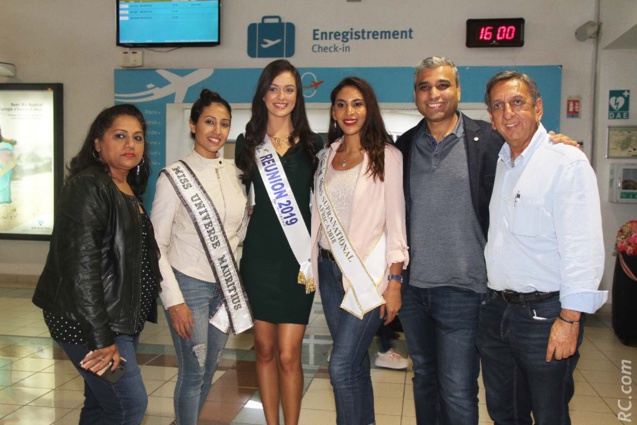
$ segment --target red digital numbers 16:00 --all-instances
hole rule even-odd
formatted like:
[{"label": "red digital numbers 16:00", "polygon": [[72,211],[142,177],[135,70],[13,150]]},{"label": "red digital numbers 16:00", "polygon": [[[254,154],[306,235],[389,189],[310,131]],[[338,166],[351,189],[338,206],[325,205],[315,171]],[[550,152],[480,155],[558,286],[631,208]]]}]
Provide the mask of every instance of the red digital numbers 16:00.
[{"label": "red digital numbers 16:00", "polygon": [[524,28],[525,22],[524,18],[496,18],[492,19],[467,19],[466,44],[467,47],[520,47],[524,45]]},{"label": "red digital numbers 16:00", "polygon": [[493,40],[495,35],[495,40],[514,40],[516,32],[516,27],[511,25],[512,26],[500,26],[494,31],[494,26],[485,26],[481,27],[479,37],[480,40],[489,41]]}]

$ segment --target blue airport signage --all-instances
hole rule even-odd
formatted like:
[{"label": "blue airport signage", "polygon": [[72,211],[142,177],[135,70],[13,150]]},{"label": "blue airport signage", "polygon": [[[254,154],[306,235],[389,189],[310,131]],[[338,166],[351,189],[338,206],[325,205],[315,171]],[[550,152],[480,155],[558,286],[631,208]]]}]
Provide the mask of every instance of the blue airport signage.
[{"label": "blue airport signage", "polygon": [[[168,104],[194,103],[204,87],[220,93],[231,104],[250,104],[263,68],[239,68],[232,69],[115,69],[115,104],[133,103],[143,112],[147,122],[147,139],[151,149],[150,156],[153,173],[145,197],[146,201],[154,198],[154,188],[158,171],[166,165],[166,113]],[[403,104],[415,110],[414,102],[413,67],[363,67],[317,68],[299,68],[302,82],[302,90],[306,103],[322,103],[329,106],[331,90],[346,76],[357,76],[366,80],[371,84],[381,104]],[[491,77],[502,70],[511,69],[528,74],[535,80],[542,94],[544,113],[542,121],[546,129],[559,132],[560,119],[561,66],[518,66],[514,67],[482,66],[458,67],[462,90],[462,103],[483,103],[485,85]],[[253,82],[247,84],[237,82]]]},{"label": "blue airport signage", "polygon": [[248,55],[253,58],[288,58],[294,56],[295,50],[295,27],[293,23],[287,22],[283,22],[281,16],[263,16],[260,22],[252,23],[248,26],[247,47]]}]

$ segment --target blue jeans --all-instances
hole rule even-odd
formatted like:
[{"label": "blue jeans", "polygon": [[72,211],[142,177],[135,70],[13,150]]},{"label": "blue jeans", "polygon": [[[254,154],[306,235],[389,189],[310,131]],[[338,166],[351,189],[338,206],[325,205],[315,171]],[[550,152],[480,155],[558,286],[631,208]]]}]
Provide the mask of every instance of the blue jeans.
[{"label": "blue jeans", "polygon": [[385,353],[393,348],[393,344],[392,339],[394,333],[389,323],[388,325],[381,324],[377,331],[378,339],[378,353]]},{"label": "blue jeans", "polygon": [[367,313],[360,319],[340,308],[345,294],[342,281],[342,274],[336,263],[326,259],[318,258],[318,267],[321,298],[324,312],[333,342],[333,346],[329,366],[330,379],[334,392],[338,425],[367,425],[375,423],[373,392],[370,371],[370,358],[368,352],[370,346],[381,322],[379,307]]},{"label": "blue jeans", "polygon": [[[488,413],[497,425],[506,425],[533,424],[531,417],[532,410],[536,425],[558,424],[562,425],[571,424],[568,409],[568,404],[574,393],[573,373],[579,357],[579,351],[567,359],[558,361],[554,359],[548,364],[545,360],[547,347],[551,328],[561,310],[561,305],[558,296],[543,301],[526,303],[521,305],[507,303],[496,292],[490,291],[486,301],[481,308],[479,326],[478,345],[482,361],[482,371],[486,392]],[[577,348],[579,348],[583,335],[583,324],[581,322]]]},{"label": "blue jeans", "polygon": [[413,384],[417,424],[472,425],[478,423],[478,390],[479,360],[476,343],[479,309],[484,294],[452,287],[420,288],[405,284],[403,288],[402,305],[399,315],[405,335],[408,353],[412,360],[414,373]]},{"label": "blue jeans", "polygon": [[79,363],[90,350],[86,344],[73,344],[58,342],[78,371],[83,378],[85,386],[84,391],[85,401],[81,412],[79,424],[84,425],[125,425],[137,425],[141,423],[148,403],[148,399],[136,358],[136,349],[139,338],[127,335],[121,335],[114,338],[120,354],[125,359],[127,369],[119,380],[115,383],[110,383],[96,375],[79,367]]},{"label": "blue jeans", "polygon": [[191,338],[187,340],[182,339],[173,328],[168,310],[165,311],[178,361],[178,378],[175,389],[174,398],[174,407],[177,425],[196,425],[199,414],[205,402],[211,387],[211,382],[226,343],[228,335],[224,333],[209,323],[209,319],[223,300],[223,293],[219,284],[203,281],[186,275],[173,269],[185,302],[191,312],[194,324]]}]

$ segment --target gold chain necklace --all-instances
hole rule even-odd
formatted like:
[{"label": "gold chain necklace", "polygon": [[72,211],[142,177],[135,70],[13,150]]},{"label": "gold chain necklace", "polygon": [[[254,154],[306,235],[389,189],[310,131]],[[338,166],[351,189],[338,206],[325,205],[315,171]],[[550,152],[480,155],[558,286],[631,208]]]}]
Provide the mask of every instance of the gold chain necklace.
[{"label": "gold chain necklace", "polygon": [[289,138],[290,134],[288,134],[282,137],[272,135],[268,135],[272,142],[276,150],[284,146],[288,146],[289,144]]}]

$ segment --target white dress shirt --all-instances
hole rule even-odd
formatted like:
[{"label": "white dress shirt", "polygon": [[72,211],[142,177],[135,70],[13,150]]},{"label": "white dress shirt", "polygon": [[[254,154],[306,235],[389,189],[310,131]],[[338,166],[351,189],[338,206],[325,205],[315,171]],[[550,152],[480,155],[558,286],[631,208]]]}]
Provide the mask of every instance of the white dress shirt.
[{"label": "white dress shirt", "polygon": [[584,153],[574,147],[552,143],[541,123],[528,147],[512,163],[510,147],[505,143],[500,152],[493,193],[490,204],[490,225],[485,253],[489,288],[496,290],[510,290],[523,293],[536,291],[545,292],[559,291],[562,308],[589,313],[595,312],[607,299],[607,291],[597,291],[603,274],[604,253],[599,196],[596,177]]}]

